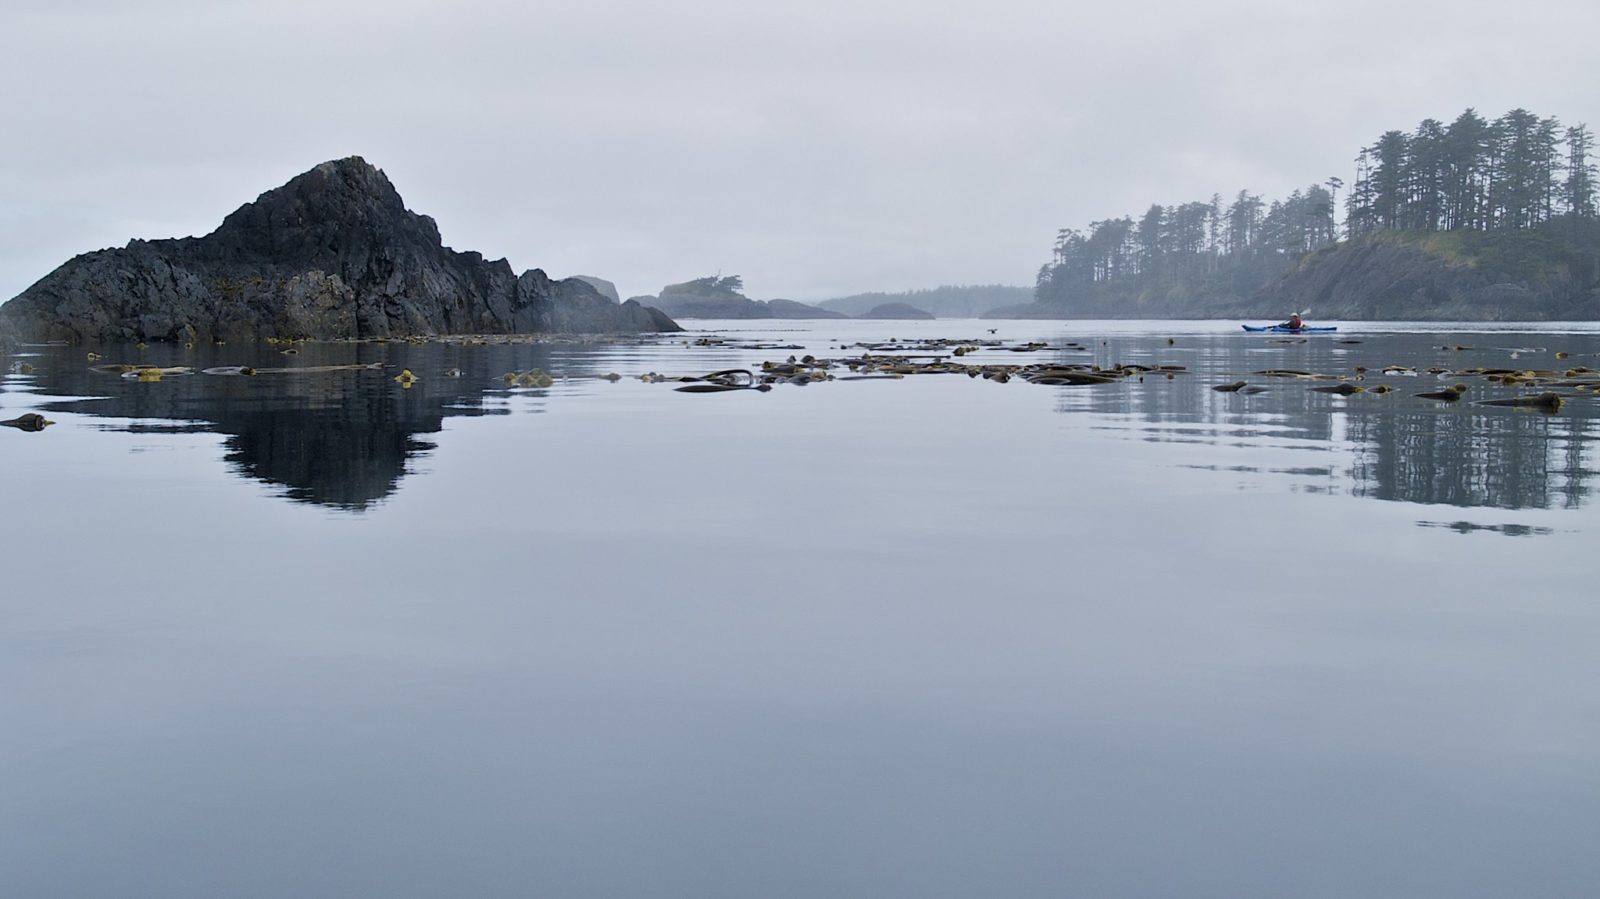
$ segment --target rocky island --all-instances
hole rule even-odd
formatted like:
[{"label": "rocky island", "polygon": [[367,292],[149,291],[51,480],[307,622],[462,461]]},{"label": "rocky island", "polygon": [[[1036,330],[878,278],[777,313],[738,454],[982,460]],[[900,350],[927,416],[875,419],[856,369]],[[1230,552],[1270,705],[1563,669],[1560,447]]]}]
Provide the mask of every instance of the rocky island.
[{"label": "rocky island", "polygon": [[236,210],[206,237],[131,241],[126,247],[86,253],[71,259],[0,308],[0,338],[94,342],[283,338],[352,339],[452,334],[669,332],[681,330],[664,312],[632,302],[616,303],[583,278],[553,280],[538,268],[516,275],[508,262],[445,247],[433,218],[409,211],[385,174],[357,156],[321,164]]},{"label": "rocky island", "polygon": [[922,309],[903,302],[892,302],[878,305],[855,317],[862,319],[875,320],[932,320],[937,317]]},{"label": "rocky island", "polygon": [[675,317],[718,319],[836,319],[848,317],[843,314],[787,299],[755,300],[744,296],[742,278],[737,275],[714,275],[665,286],[658,297],[639,297],[634,299],[649,302]]}]

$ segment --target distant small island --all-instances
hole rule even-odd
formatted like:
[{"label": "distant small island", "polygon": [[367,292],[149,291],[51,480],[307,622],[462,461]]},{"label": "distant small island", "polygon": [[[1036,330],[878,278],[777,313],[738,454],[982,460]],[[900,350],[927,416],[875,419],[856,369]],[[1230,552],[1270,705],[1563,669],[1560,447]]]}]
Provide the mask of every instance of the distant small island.
[{"label": "distant small island", "polygon": [[[718,274],[664,287],[659,295],[635,297],[636,301],[658,307],[675,318],[706,319],[762,319],[817,320],[855,318],[866,319],[935,319],[937,315],[896,298],[961,291],[966,288],[941,288],[932,292],[922,291],[909,294],[863,294],[813,305],[786,299],[755,300],[743,295],[743,278],[737,275],[725,276]],[[1026,296],[1032,292],[1020,288],[1001,288],[1005,290],[1020,290]]]},{"label": "distant small island", "polygon": [[636,301],[647,303],[676,318],[721,319],[818,319],[843,318],[847,316],[788,299],[754,300],[743,295],[742,276],[717,274],[665,286],[657,297],[635,297]]},{"label": "distant small island", "polygon": [[929,312],[906,303],[894,302],[878,305],[856,317],[860,319],[877,320],[933,320],[937,317]]},{"label": "distant small island", "polygon": [[929,289],[918,289],[895,293],[871,292],[821,301],[815,305],[825,309],[841,312],[851,316],[870,317],[866,314],[878,306],[894,303],[909,305],[939,318],[976,318],[994,309],[1031,303],[1034,297],[1033,287],[994,285],[944,285]]},{"label": "distant small island", "polygon": [[96,342],[282,338],[352,339],[470,333],[632,333],[682,330],[667,315],[636,303],[616,303],[584,279],[553,280],[537,269],[514,275],[509,262],[445,248],[433,219],[409,211],[386,176],[358,156],[322,164],[239,208],[206,237],[130,242],[126,247],[86,253],[70,260],[0,308],[0,333],[15,338]]}]

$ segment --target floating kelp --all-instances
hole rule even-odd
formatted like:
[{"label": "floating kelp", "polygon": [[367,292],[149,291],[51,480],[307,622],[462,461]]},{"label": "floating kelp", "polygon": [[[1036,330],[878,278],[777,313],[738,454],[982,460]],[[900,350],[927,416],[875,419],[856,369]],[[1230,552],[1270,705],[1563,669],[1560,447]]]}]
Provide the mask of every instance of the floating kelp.
[{"label": "floating kelp", "polygon": [[501,377],[509,387],[535,388],[548,388],[554,385],[554,378],[539,368],[535,368],[524,371],[516,371],[508,372]]},{"label": "floating kelp", "polygon": [[[1006,341],[990,339],[958,339],[936,338],[926,340],[903,342],[894,340],[846,345],[844,349],[860,349],[871,352],[906,353],[924,353],[948,350],[963,349],[967,352],[973,352],[980,348],[1002,349],[1006,347]],[[1026,345],[1042,348],[1043,344],[1034,343]]]},{"label": "floating kelp", "polygon": [[733,387],[744,387],[754,385],[756,380],[755,373],[747,369],[724,369],[686,380],[697,380],[718,386]]},{"label": "floating kelp", "polygon": [[257,368],[253,370],[255,374],[261,375],[274,374],[315,374],[377,370],[384,369],[384,363],[368,363],[310,366],[272,367]]},{"label": "floating kelp", "polygon": [[1469,390],[1467,385],[1458,383],[1445,390],[1413,394],[1415,396],[1421,398],[1449,402],[1457,401]]},{"label": "floating kelp", "polygon": [[[723,392],[722,387],[803,386],[829,381],[894,380],[927,375],[960,375],[1004,385],[1015,379],[1046,387],[1090,389],[1121,383],[1155,391],[1155,384],[1188,373],[1187,367],[1152,360],[1149,346],[1138,348],[1147,355],[1120,362],[1074,362],[1069,352],[1088,349],[1075,341],[1002,342],[1000,340],[943,339],[901,339],[853,344],[829,341],[837,348],[833,356],[796,355],[760,363],[750,371],[673,374],[648,373],[638,377],[646,383],[673,382],[675,386],[702,386],[684,392],[706,393]],[[1528,368],[1461,367],[1431,364],[1440,350],[1462,353],[1473,349],[1464,345],[1424,346],[1416,359],[1394,359],[1380,367],[1381,360],[1363,360],[1357,351],[1340,350],[1343,362],[1331,370],[1314,368],[1328,360],[1308,362],[1306,368],[1276,367],[1228,374],[1235,380],[1219,384],[1215,369],[1205,369],[1212,392],[1251,395],[1267,392],[1268,381],[1300,382],[1300,389],[1349,399],[1365,393],[1388,398],[1398,392],[1399,378],[1430,376],[1443,382],[1427,392],[1412,394],[1420,399],[1451,403],[1473,395],[1466,384],[1484,384],[1484,392],[1494,397],[1493,386],[1559,388],[1568,396],[1600,395],[1600,372],[1575,368],[1563,371]],[[1016,364],[998,353],[1047,353],[1047,359],[1034,364]],[[719,338],[707,344],[748,350],[760,344],[737,345]],[[1112,341],[1084,341],[1103,355]],[[1522,399],[1503,404],[1540,409],[1539,403]],[[1353,338],[1338,341],[1348,347],[1368,342]],[[858,348],[859,356],[847,355],[851,348]]]},{"label": "floating kelp", "polygon": [[739,385],[708,383],[692,383],[675,388],[676,392],[695,393],[716,393],[751,390],[763,392],[772,390],[771,384]]},{"label": "floating kelp", "polygon": [[1274,378],[1308,380],[1343,381],[1349,376],[1326,373],[1287,369],[1266,369],[1251,372],[1251,374]]},{"label": "floating kelp", "polygon": [[38,432],[55,423],[36,413],[26,413],[16,418],[0,422],[0,426],[8,427],[27,432]]},{"label": "floating kelp", "polygon": [[1034,372],[1023,375],[1024,379],[1031,383],[1052,386],[1076,386],[1114,383],[1121,379],[1117,375],[1106,373],[1057,369],[1050,369],[1040,372]]},{"label": "floating kelp", "polygon": [[154,382],[159,381],[168,376],[185,376],[195,374],[194,368],[180,366],[167,367],[147,366],[134,366],[129,369],[120,373],[120,377],[130,380],[137,380],[143,382]]},{"label": "floating kelp", "polygon": [[1504,407],[1529,408],[1549,412],[1558,411],[1564,403],[1564,397],[1554,392],[1547,391],[1536,395],[1525,395],[1507,398],[1478,401],[1477,405]]},{"label": "floating kelp", "polygon": [[[637,376],[642,382],[653,383],[669,381],[741,387],[786,384],[799,386],[830,380],[889,380],[920,375],[964,375],[1003,384],[1016,377],[1038,384],[1050,386],[1078,386],[1107,384],[1128,380],[1143,381],[1146,374],[1158,374],[1169,380],[1187,371],[1186,366],[1170,364],[1122,364],[1108,368],[1079,363],[1055,362],[1023,366],[1011,364],[966,364],[942,355],[900,354],[893,355],[864,352],[861,356],[835,359],[806,356],[762,363],[758,373],[735,369],[701,375],[666,375],[650,372]],[[841,376],[832,372],[841,367],[851,373]]]}]

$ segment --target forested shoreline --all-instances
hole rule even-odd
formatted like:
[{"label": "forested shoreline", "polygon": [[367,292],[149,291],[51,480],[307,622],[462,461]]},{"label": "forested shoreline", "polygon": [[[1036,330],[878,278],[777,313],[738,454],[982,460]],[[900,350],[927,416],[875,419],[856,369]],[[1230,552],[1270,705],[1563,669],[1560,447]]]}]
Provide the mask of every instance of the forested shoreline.
[{"label": "forested shoreline", "polygon": [[[1586,125],[1567,126],[1518,108],[1490,121],[1469,108],[1449,124],[1429,118],[1408,133],[1392,129],[1358,151],[1348,192],[1343,178],[1331,177],[1270,202],[1248,190],[1170,206],[1152,205],[1141,215],[1092,221],[1086,230],[1063,229],[1057,233],[1051,260],[1037,274],[1035,302],[1066,315],[1193,316],[1248,310],[1271,303],[1309,268],[1355,253],[1395,269],[1391,272],[1362,272],[1366,290],[1405,288],[1401,299],[1367,302],[1357,311],[1379,316],[1398,303],[1408,316],[1469,306],[1480,317],[1549,317],[1557,307],[1571,311],[1593,298],[1600,273],[1600,218],[1597,214],[1593,135]],[[1318,281],[1317,297],[1350,311],[1362,298],[1344,295],[1325,278]],[[1501,303],[1522,303],[1503,310],[1481,302],[1486,287],[1522,287],[1524,292],[1492,291]],[[1362,252],[1376,245],[1405,248],[1405,253]]]}]

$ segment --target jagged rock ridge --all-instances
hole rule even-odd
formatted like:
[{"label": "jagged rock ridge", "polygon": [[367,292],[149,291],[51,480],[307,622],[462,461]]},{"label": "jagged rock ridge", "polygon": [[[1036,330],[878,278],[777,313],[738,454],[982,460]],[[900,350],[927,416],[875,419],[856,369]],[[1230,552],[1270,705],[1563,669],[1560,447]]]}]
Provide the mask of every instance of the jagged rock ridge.
[{"label": "jagged rock ridge", "polygon": [[203,237],[131,242],[126,247],[86,253],[69,261],[0,308],[0,324],[27,338],[91,341],[282,337],[335,339],[466,333],[601,333],[681,330],[665,313],[634,303],[615,304],[581,279],[553,280],[536,268],[516,276],[506,260],[486,261],[481,254],[445,248],[433,218],[409,211],[384,173],[357,156],[322,164],[232,212],[215,231]]}]

